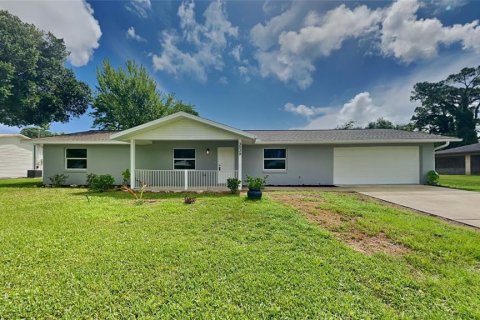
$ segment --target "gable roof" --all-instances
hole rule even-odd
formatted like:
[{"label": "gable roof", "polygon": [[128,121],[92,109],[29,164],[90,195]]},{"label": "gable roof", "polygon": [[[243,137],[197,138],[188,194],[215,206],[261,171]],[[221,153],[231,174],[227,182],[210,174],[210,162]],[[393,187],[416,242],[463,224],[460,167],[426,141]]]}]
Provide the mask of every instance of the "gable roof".
[{"label": "gable roof", "polygon": [[270,143],[343,143],[376,142],[380,143],[393,142],[434,142],[457,141],[461,141],[461,139],[430,134],[422,132],[414,132],[390,129],[357,129],[345,130],[333,129],[331,130],[248,130],[246,131],[257,136],[257,143],[263,144]]},{"label": "gable roof", "polygon": [[341,130],[336,129],[330,130],[243,130],[237,129],[206,119],[182,112],[180,112],[122,131],[92,130],[43,138],[34,139],[32,142],[42,144],[128,144],[128,139],[137,135],[176,121],[182,119],[187,119],[219,129],[239,137],[246,138],[257,144],[321,144],[376,143],[427,143],[453,141],[461,141],[461,139],[430,134],[422,132],[416,132],[388,129],[363,129]]},{"label": "gable roof", "polygon": [[441,155],[457,154],[476,153],[480,153],[480,143],[475,143],[477,144],[472,144],[454,148],[449,149],[445,150],[437,151],[436,154]]},{"label": "gable roof", "polygon": [[180,119],[187,119],[192,120],[196,122],[228,132],[241,137],[249,139],[254,140],[256,139],[255,135],[249,133],[245,131],[224,125],[204,118],[193,115],[183,112],[178,112],[146,123],[135,127],[112,134],[111,139],[115,140],[124,141],[130,140],[129,138],[141,133],[149,131]]}]

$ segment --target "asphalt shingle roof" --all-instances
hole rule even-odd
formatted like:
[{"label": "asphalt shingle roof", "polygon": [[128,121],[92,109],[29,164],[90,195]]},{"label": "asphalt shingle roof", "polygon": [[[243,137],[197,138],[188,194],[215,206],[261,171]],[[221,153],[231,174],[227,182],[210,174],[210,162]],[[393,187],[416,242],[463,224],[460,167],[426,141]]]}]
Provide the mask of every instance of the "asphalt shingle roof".
[{"label": "asphalt shingle roof", "polygon": [[472,144],[454,148],[449,149],[445,150],[438,151],[435,153],[441,155],[456,154],[475,153],[480,153],[480,143],[475,143],[477,144]]},{"label": "asphalt shingle roof", "polygon": [[93,142],[106,141],[110,141],[110,135],[117,131],[97,130],[90,130],[86,131],[66,134],[58,135],[50,137],[40,138],[35,139],[35,142],[41,143],[44,142]]},{"label": "asphalt shingle roof", "polygon": [[309,142],[316,141],[320,142],[353,141],[382,140],[434,140],[443,139],[447,140],[450,138],[444,136],[428,134],[423,132],[413,132],[400,130],[386,129],[364,129],[340,130],[334,129],[336,130],[246,130],[246,131],[255,135],[262,141],[271,141],[300,142],[304,141]]},{"label": "asphalt shingle roof", "polygon": [[[412,132],[399,130],[385,129],[357,129],[353,130],[243,130],[246,132],[256,135],[261,142],[317,142],[322,143],[345,141],[366,141],[373,140],[378,141],[401,140],[448,140],[451,138],[438,135],[434,135],[421,132]],[[41,143],[84,142],[104,142],[115,141],[110,140],[110,136],[117,131],[90,130],[88,131],[66,134],[50,137],[35,139],[35,142]]]}]

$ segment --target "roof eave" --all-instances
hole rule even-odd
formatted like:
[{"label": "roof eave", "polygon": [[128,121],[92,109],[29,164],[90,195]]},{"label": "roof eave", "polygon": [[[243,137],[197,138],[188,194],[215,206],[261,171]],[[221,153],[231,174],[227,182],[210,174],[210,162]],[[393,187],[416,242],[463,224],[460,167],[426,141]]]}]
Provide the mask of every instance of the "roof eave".
[{"label": "roof eave", "polygon": [[266,141],[257,139],[255,143],[260,145],[273,144],[322,144],[326,145],[339,144],[371,144],[373,143],[378,144],[382,144],[399,143],[403,144],[408,143],[433,143],[451,141],[462,141],[461,139],[455,138],[448,138],[444,139],[387,139],[378,139],[356,140],[334,140],[324,141],[326,140],[318,141],[313,140],[309,141]]}]

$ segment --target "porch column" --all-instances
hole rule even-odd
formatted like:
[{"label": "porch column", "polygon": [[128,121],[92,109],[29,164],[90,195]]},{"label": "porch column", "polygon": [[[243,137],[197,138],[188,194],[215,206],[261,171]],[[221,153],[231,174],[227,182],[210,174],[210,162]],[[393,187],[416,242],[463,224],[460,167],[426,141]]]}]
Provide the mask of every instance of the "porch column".
[{"label": "porch column", "polygon": [[471,175],[471,155],[469,154],[465,154],[465,174],[467,175]]},{"label": "porch column", "polygon": [[242,142],[239,138],[238,143],[238,179],[240,180],[239,189],[240,191],[242,188]]},{"label": "porch column", "polygon": [[135,161],[135,154],[136,156],[135,147],[135,141],[136,140],[132,139],[130,141],[130,187],[133,189],[135,189],[135,166],[136,168]]}]

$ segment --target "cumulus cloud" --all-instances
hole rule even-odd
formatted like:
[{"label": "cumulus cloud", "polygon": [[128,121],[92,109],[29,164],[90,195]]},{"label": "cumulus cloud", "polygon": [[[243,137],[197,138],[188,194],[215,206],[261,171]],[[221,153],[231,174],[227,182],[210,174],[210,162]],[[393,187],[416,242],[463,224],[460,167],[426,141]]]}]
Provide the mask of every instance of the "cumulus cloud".
[{"label": "cumulus cloud", "polygon": [[12,14],[18,16],[22,21],[30,23],[45,31],[49,31],[57,37],[64,39],[65,44],[70,54],[68,58],[69,62],[75,66],[82,66],[88,63],[95,49],[99,48],[99,40],[102,34],[99,23],[93,15],[93,11],[90,5],[84,0],[72,0],[67,2],[59,1],[32,1],[27,4],[21,1],[14,1],[0,2],[0,8],[8,11]]},{"label": "cumulus cloud", "polygon": [[408,75],[393,79],[388,83],[376,86],[367,91],[356,94],[353,98],[343,104],[327,108],[319,107],[324,113],[309,117],[307,123],[300,127],[304,129],[319,129],[334,128],[339,125],[351,120],[355,121],[357,125],[363,126],[381,117],[385,118],[397,124],[404,124],[409,122],[414,112],[415,107],[419,104],[410,102],[410,97],[414,84],[423,81],[437,82],[444,79],[449,75],[457,72],[462,68],[466,66],[474,66],[478,64],[478,54],[472,53],[459,57],[452,55],[448,55],[443,57],[417,69]]},{"label": "cumulus cloud", "polygon": [[323,113],[328,110],[325,108],[316,107],[312,106],[308,107],[308,106],[302,104],[300,105],[296,105],[292,103],[289,102],[284,105],[284,110],[291,113],[309,118],[319,114]]},{"label": "cumulus cloud", "polygon": [[382,24],[381,41],[381,49],[384,54],[393,56],[405,62],[409,63],[417,59],[424,59],[436,56],[440,45],[449,45],[457,42],[461,43],[464,49],[469,49],[480,50],[480,30],[477,20],[463,25],[458,24],[448,27],[443,25],[441,21],[435,18],[429,19],[418,19],[416,13],[420,6],[419,2],[406,0],[393,3],[391,7],[386,10],[386,15]]},{"label": "cumulus cloud", "polygon": [[149,0],[130,0],[125,6],[125,8],[129,11],[134,13],[140,17],[142,18],[146,18],[151,10],[151,1]]},{"label": "cumulus cloud", "polygon": [[131,39],[136,41],[139,42],[146,42],[147,40],[136,33],[135,29],[132,25],[131,27],[129,27],[126,33],[126,35],[127,39]]},{"label": "cumulus cloud", "polygon": [[[175,31],[163,31],[161,40],[162,48],[162,53],[152,55],[153,66],[156,71],[164,71],[177,77],[183,74],[189,74],[193,76],[198,80],[203,82],[207,80],[207,72],[212,69],[215,70],[222,70],[224,66],[223,57],[223,53],[227,47],[228,42],[227,38],[236,38],[238,34],[238,28],[232,25],[228,19],[223,1],[214,1],[207,8],[203,14],[205,20],[203,24],[198,22],[195,17],[195,5],[193,1],[187,1],[180,5],[177,13],[180,19],[181,34]],[[188,52],[180,47],[183,45],[192,48]]]},{"label": "cumulus cloud", "polygon": [[469,23],[444,26],[441,21],[435,18],[427,19],[419,19],[416,14],[421,5],[415,0],[399,0],[387,7],[374,10],[364,5],[349,8],[343,4],[322,14],[312,10],[304,14],[301,7],[294,3],[290,8],[266,22],[255,25],[250,32],[250,40],[256,48],[255,56],[262,77],[274,77],[285,83],[293,83],[301,89],[306,89],[313,82],[312,75],[316,70],[315,61],[328,56],[341,48],[344,41],[348,39],[372,39],[378,43],[378,53],[395,58],[405,63],[409,63],[418,59],[426,59],[436,56],[440,46],[460,43],[463,49],[480,52],[480,28],[477,20]]}]

